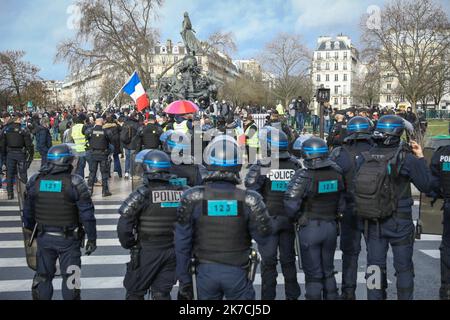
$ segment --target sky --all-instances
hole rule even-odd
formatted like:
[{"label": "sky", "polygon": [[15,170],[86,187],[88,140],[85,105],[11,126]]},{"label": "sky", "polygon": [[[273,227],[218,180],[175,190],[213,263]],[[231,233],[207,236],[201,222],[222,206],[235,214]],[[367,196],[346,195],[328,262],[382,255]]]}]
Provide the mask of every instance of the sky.
[{"label": "sky", "polygon": [[[274,39],[279,32],[300,34],[306,47],[315,50],[318,36],[335,36],[342,33],[351,37],[354,44],[358,47],[360,36],[360,26],[361,18],[372,5],[382,7],[387,0],[165,0],[152,25],[159,29],[163,43],[167,38],[175,42],[181,41],[180,31],[184,12],[188,10],[194,28],[199,39],[206,40],[209,34],[217,30],[234,33],[238,49],[233,58],[242,59],[256,58],[266,43]],[[0,0],[0,50],[26,50],[25,59],[41,68],[40,76],[45,79],[63,80],[68,73],[68,69],[65,63],[53,63],[58,43],[75,35],[72,25],[76,12],[72,0]],[[443,5],[446,11],[450,16],[450,0],[435,0]]]}]

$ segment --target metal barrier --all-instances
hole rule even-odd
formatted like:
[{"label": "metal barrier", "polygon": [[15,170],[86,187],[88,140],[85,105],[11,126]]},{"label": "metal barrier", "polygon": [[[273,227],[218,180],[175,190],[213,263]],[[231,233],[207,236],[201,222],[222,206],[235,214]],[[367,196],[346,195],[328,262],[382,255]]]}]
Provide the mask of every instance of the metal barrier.
[{"label": "metal barrier", "polygon": [[450,119],[450,114],[449,110],[427,110],[426,113],[426,119],[439,119],[446,120]]}]

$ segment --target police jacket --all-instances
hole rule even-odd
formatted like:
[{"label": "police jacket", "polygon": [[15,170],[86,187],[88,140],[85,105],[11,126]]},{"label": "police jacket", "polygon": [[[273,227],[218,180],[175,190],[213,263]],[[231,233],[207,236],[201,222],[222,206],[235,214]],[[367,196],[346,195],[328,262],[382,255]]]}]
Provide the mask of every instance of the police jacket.
[{"label": "police jacket", "polygon": [[[384,154],[403,148],[398,152],[398,156],[395,162],[395,171],[398,175],[395,187],[397,191],[396,194],[398,198],[397,209],[397,213],[411,213],[412,207],[414,203],[411,193],[411,189],[410,184],[413,183],[418,190],[423,193],[430,193],[432,186],[432,178],[430,170],[426,162],[425,158],[417,158],[406,145],[397,143],[387,146],[382,144],[374,146],[369,152],[371,155]],[[364,161],[364,157],[358,157],[356,165],[356,171],[358,171]]]},{"label": "police jacket", "polygon": [[431,159],[430,168],[433,178],[432,183],[432,196],[436,198],[438,197],[443,198],[448,201],[450,198],[450,146],[444,146],[437,149],[433,155]]},{"label": "police jacket", "polygon": [[191,157],[191,161],[187,163],[175,164],[172,165],[169,171],[171,174],[176,176],[176,184],[183,186],[192,186],[190,187],[201,185],[203,181],[203,178],[206,174],[206,169],[203,165],[199,164],[193,164],[193,157]]},{"label": "police jacket", "polygon": [[29,154],[34,154],[34,148],[32,142],[31,136],[29,130],[21,127],[21,124],[15,123],[11,123],[7,125],[2,131],[1,136],[3,136],[3,149],[7,152],[25,152],[25,151]]},{"label": "police jacket", "polygon": [[95,153],[109,153],[109,147],[112,142],[111,132],[106,130],[102,126],[96,125],[95,126],[87,129],[86,132],[86,138],[88,141],[88,146],[89,144],[88,150],[89,150]]},{"label": "police jacket", "polygon": [[344,122],[336,122],[333,127],[331,134],[328,136],[327,140],[327,144],[331,147],[337,147],[342,145],[346,136],[347,132],[346,125]]},{"label": "police jacket", "polygon": [[289,184],[285,194],[284,203],[287,215],[296,219],[303,218],[307,219],[330,220],[336,220],[338,213],[342,212],[345,208],[344,195],[344,186],[341,168],[329,159],[315,159],[313,160],[305,160],[304,163],[305,168],[297,171]]},{"label": "police jacket", "polygon": [[271,168],[271,164],[264,165],[259,162],[251,166],[245,180],[245,187],[258,192],[262,195],[270,215],[275,216],[287,217],[284,207],[283,201],[285,192],[289,183],[297,170],[298,170],[302,167],[300,162],[296,158],[292,157],[288,153],[287,157],[279,158],[279,164],[277,168]]},{"label": "police jacket", "polygon": [[368,139],[354,140],[350,140],[340,147],[334,148],[329,158],[336,163],[343,171],[345,185],[347,206],[354,201],[352,196],[353,188],[353,179],[355,174],[356,166],[356,162],[363,152],[369,151],[373,147],[373,143],[367,134]]},{"label": "police jacket", "polygon": [[164,249],[174,247],[174,228],[177,217],[177,211],[184,188],[171,183],[175,176],[165,173],[145,174],[143,185],[131,194],[124,202],[119,210],[120,216],[117,229],[119,240],[121,244],[125,249],[129,249],[139,243],[143,247],[159,248]]},{"label": "police jacket", "polygon": [[136,139],[136,150],[139,151],[149,149],[160,149],[161,145],[160,137],[163,131],[160,125],[155,123],[153,124],[150,123],[145,126],[138,129]]},{"label": "police jacket", "polygon": [[53,164],[49,164],[36,174],[30,178],[27,184],[24,200],[23,218],[25,228],[32,230],[37,222],[48,231],[59,231],[64,228],[74,229],[81,224],[84,228],[89,240],[96,240],[96,219],[94,215],[94,206],[87,186],[83,178],[70,172],[74,169],[71,165],[61,166],[57,166]]},{"label": "police jacket", "polygon": [[242,267],[247,265],[250,251],[252,246],[251,238],[260,244],[264,244],[272,231],[272,225],[271,220],[262,198],[259,194],[251,190],[243,190],[236,187],[241,182],[234,173],[220,172],[212,172],[206,177],[204,185],[191,188],[184,193],[177,213],[178,221],[176,225],[175,242],[177,261],[177,276],[182,284],[191,283],[191,278],[188,272],[189,261],[193,255],[202,263],[215,263]]}]

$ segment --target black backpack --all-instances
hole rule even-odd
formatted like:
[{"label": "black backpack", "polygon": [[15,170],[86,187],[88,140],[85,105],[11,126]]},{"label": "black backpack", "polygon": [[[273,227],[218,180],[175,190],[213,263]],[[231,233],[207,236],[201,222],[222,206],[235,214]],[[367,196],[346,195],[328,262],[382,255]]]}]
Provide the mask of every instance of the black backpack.
[{"label": "black backpack", "polygon": [[131,125],[125,124],[124,124],[120,133],[120,140],[123,144],[127,145],[131,143],[132,139],[132,130]]},{"label": "black backpack", "polygon": [[365,160],[356,173],[354,179],[354,191],[355,211],[358,217],[369,220],[377,220],[391,217],[397,209],[398,199],[396,184],[400,169],[400,165],[402,161],[399,156],[403,151],[403,144],[398,149],[394,149],[381,155],[375,155],[371,152],[363,152],[362,156]]}]

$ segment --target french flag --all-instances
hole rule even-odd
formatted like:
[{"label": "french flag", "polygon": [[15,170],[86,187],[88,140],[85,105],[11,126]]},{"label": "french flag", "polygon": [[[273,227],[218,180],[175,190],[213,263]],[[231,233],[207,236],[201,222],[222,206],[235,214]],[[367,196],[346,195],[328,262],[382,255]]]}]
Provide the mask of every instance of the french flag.
[{"label": "french flag", "polygon": [[123,87],[123,92],[124,92],[130,96],[135,101],[138,111],[141,111],[148,107],[149,107],[150,103],[143,86],[141,82],[137,73],[138,72],[134,72],[127,84]]}]

